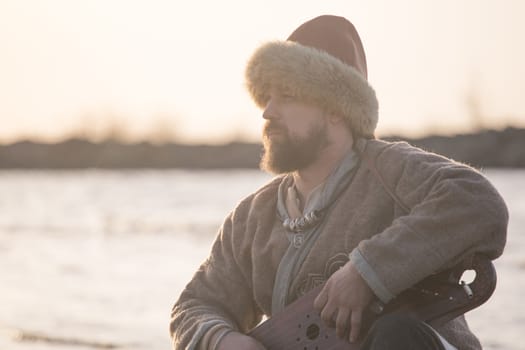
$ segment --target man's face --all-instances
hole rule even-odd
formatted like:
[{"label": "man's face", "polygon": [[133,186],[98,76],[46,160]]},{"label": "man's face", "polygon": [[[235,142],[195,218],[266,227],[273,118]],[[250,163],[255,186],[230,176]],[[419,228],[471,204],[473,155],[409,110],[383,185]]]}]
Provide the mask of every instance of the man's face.
[{"label": "man's face", "polygon": [[312,164],[320,156],[321,152],[329,143],[326,117],[322,109],[316,106],[298,101],[292,97],[276,93],[272,93],[264,111],[263,116],[266,120],[263,132],[264,155],[261,161],[261,168],[266,171],[279,174],[303,169]]}]

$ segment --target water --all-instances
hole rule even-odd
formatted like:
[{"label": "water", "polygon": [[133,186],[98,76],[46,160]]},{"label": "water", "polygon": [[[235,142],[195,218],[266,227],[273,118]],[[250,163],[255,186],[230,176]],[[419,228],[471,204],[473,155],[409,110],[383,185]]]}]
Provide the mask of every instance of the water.
[{"label": "water", "polygon": [[[61,349],[65,350],[107,348],[151,350],[170,349],[168,326],[171,306],[199,264],[207,255],[217,229],[225,216],[241,198],[269,180],[269,176],[256,170],[199,172],[185,171],[87,171],[5,171],[0,173],[0,349]],[[507,249],[503,257],[496,261],[499,282],[492,300],[467,315],[470,325],[481,339],[486,349],[524,350],[525,340],[521,334],[525,324],[525,309],[521,296],[525,287],[525,256],[521,253],[525,247],[525,170],[487,170],[487,174],[506,199],[511,215]]]}]

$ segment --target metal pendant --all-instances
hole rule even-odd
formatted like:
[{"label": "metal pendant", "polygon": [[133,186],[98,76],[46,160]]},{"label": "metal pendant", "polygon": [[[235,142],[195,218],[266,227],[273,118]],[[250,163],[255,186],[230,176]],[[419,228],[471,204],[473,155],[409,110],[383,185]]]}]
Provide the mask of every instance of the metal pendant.
[{"label": "metal pendant", "polygon": [[293,235],[293,244],[295,248],[300,248],[301,246],[304,242],[304,234],[300,233],[297,233]]}]

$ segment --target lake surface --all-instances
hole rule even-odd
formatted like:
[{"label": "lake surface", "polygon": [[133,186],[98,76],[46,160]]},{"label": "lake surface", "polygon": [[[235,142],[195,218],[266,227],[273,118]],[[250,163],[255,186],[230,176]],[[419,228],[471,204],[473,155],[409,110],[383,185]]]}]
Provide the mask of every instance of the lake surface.
[{"label": "lake surface", "polygon": [[[0,177],[0,349],[66,349],[107,348],[151,350],[170,349],[168,327],[170,310],[182,289],[208,253],[215,234],[223,219],[239,200],[269,180],[269,176],[257,170],[207,171],[84,171],[2,171]],[[525,282],[525,170],[500,170],[490,169],[484,172],[505,198],[511,215],[506,252],[495,263],[498,274],[498,286],[494,295],[488,302],[467,315],[471,328],[477,333],[486,349],[525,350],[525,304],[523,300]]]}]

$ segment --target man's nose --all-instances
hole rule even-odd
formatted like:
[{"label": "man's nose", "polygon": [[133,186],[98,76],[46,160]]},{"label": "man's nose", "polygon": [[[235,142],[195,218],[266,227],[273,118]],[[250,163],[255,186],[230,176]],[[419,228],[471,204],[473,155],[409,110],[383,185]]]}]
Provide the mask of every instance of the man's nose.
[{"label": "man's nose", "polygon": [[278,115],[275,104],[275,99],[271,97],[270,97],[267,102],[263,111],[262,117],[267,120],[275,119]]}]

